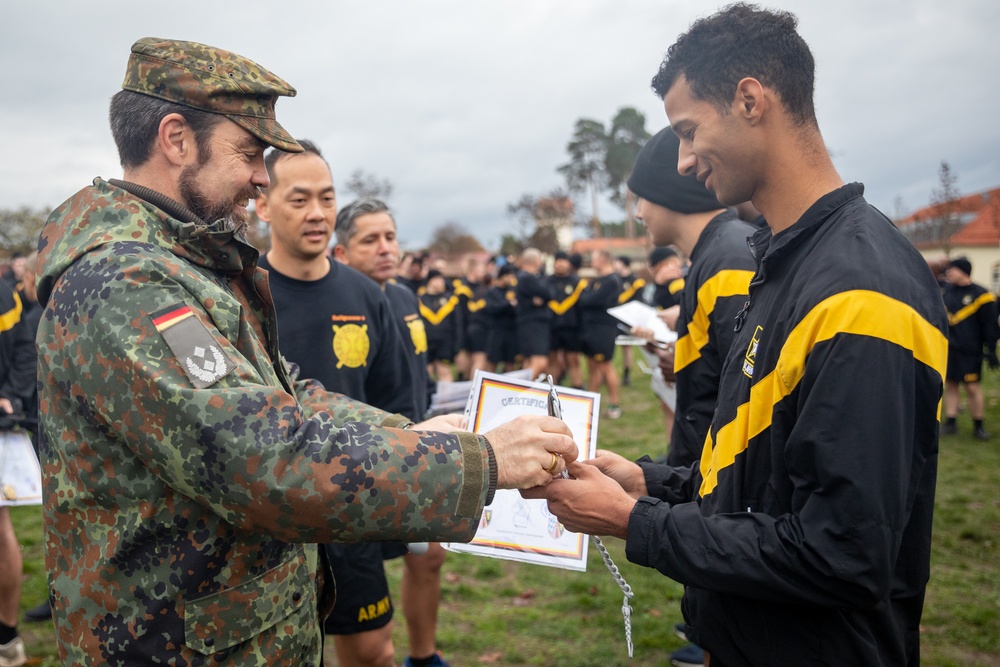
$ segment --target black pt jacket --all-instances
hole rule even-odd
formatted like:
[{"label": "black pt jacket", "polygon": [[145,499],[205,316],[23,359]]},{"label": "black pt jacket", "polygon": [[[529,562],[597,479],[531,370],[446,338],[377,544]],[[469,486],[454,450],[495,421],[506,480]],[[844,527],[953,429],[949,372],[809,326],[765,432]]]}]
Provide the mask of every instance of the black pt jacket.
[{"label": "black pt jacket", "polygon": [[754,259],[747,246],[747,239],[755,229],[737,218],[734,211],[729,210],[713,218],[702,232],[691,254],[691,264],[680,297],[680,314],[678,320],[675,364],[676,400],[675,415],[667,463],[674,466],[688,466],[699,459],[716,408],[721,372],[734,338],[735,317],[746,302],[749,285],[755,269]]},{"label": "black pt jacket", "polygon": [[628,559],[656,569],[686,585],[683,609],[695,641],[711,653],[713,667],[781,665],[919,665],[919,619],[928,575],[941,400],[947,350],[947,321],[939,291],[922,258],[887,219],[863,200],[863,186],[852,183],[822,197],[792,226],[772,238],[768,229],[756,233],[750,242],[759,263],[721,381],[718,407],[700,464],[686,469],[642,463],[651,497],[639,500],[630,518],[626,546]]}]

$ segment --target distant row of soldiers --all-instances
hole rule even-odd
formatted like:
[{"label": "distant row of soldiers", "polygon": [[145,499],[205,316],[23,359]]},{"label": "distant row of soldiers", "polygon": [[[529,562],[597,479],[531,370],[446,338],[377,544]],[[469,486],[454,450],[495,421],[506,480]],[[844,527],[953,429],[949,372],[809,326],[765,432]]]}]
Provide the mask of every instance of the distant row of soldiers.
[{"label": "distant row of soldiers", "polygon": [[530,367],[533,375],[546,371],[557,375],[570,370],[573,385],[583,386],[578,365],[566,356],[582,353],[596,362],[607,362],[614,356],[616,338],[620,334],[619,321],[607,313],[607,309],[637,299],[662,310],[677,303],[677,295],[683,287],[681,259],[671,248],[655,248],[649,256],[649,279],[636,276],[627,257],[612,258],[606,250],[593,251],[591,261],[592,278],[579,275],[584,260],[580,254],[556,253],[551,275],[542,274],[542,254],[530,247],[513,263],[502,264],[492,276],[480,259],[468,259],[464,276],[448,281],[438,270],[430,270],[423,284],[404,283],[416,290],[427,332],[428,358],[438,379],[450,379],[448,365],[453,361],[464,376],[478,369],[492,370]]}]

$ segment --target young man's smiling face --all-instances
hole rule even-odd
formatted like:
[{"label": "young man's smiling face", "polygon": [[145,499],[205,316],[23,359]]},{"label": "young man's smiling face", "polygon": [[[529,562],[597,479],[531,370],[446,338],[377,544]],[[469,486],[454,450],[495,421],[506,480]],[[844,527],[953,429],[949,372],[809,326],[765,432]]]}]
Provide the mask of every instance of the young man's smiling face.
[{"label": "young man's smiling face", "polygon": [[688,81],[682,76],[673,84],[664,97],[664,106],[672,128],[680,140],[677,170],[683,175],[694,174],[724,205],[731,206],[750,200],[753,194],[757,168],[751,126],[741,114],[735,97],[729,113],[720,113],[719,109],[708,101],[695,99]]}]

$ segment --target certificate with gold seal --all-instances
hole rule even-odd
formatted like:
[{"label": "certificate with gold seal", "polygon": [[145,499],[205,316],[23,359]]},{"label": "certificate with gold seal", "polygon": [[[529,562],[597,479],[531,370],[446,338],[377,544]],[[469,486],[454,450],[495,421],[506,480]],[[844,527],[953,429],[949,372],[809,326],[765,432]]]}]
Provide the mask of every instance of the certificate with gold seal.
[{"label": "certificate with gold seal", "polygon": [[[452,543],[445,545],[449,550],[586,572],[586,566],[589,540],[586,535],[569,532],[549,510],[545,500],[524,500],[516,490],[498,490],[492,503],[485,508],[475,537],[468,543]],[[470,431],[484,433],[523,414],[547,414],[548,385],[491,373],[477,372],[466,408]],[[563,419],[569,427],[580,452],[580,460],[592,459],[596,450],[598,420],[600,412],[600,394],[557,386]]]}]

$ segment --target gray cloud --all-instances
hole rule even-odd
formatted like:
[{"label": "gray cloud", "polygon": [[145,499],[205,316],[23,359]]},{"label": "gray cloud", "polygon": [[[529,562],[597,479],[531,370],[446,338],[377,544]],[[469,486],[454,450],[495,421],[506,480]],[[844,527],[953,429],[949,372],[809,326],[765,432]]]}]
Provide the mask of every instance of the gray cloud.
[{"label": "gray cloud", "polygon": [[[514,226],[504,207],[525,192],[540,193],[562,184],[555,168],[566,160],[565,146],[577,117],[608,121],[621,106],[635,106],[645,114],[651,132],[667,124],[660,104],[647,85],[668,45],[695,19],[722,4],[699,1],[581,0],[464,2],[460,0],[266,3],[253,0],[236,5],[184,0],[170,4],[56,0],[8,9],[0,26],[0,61],[4,64],[6,90],[0,101],[0,140],[8,152],[0,171],[0,207],[55,205],[99,175],[112,178],[120,173],[106,122],[106,102],[118,88],[131,42],[149,35],[205,41],[247,55],[295,84],[300,95],[278,102],[279,118],[297,136],[312,138],[323,148],[340,183],[357,167],[391,180],[403,239],[414,246],[424,242],[439,223],[457,220],[489,245]],[[896,195],[911,209],[926,204],[942,158],[952,163],[961,192],[974,192],[1000,184],[1000,130],[994,116],[1000,100],[994,68],[1000,61],[1000,4],[983,0],[896,0],[819,3],[789,0],[780,6],[799,14],[800,28],[817,59],[817,106],[821,128],[843,178],[865,182],[869,200],[890,214]],[[622,215],[605,203],[604,215]]]}]

